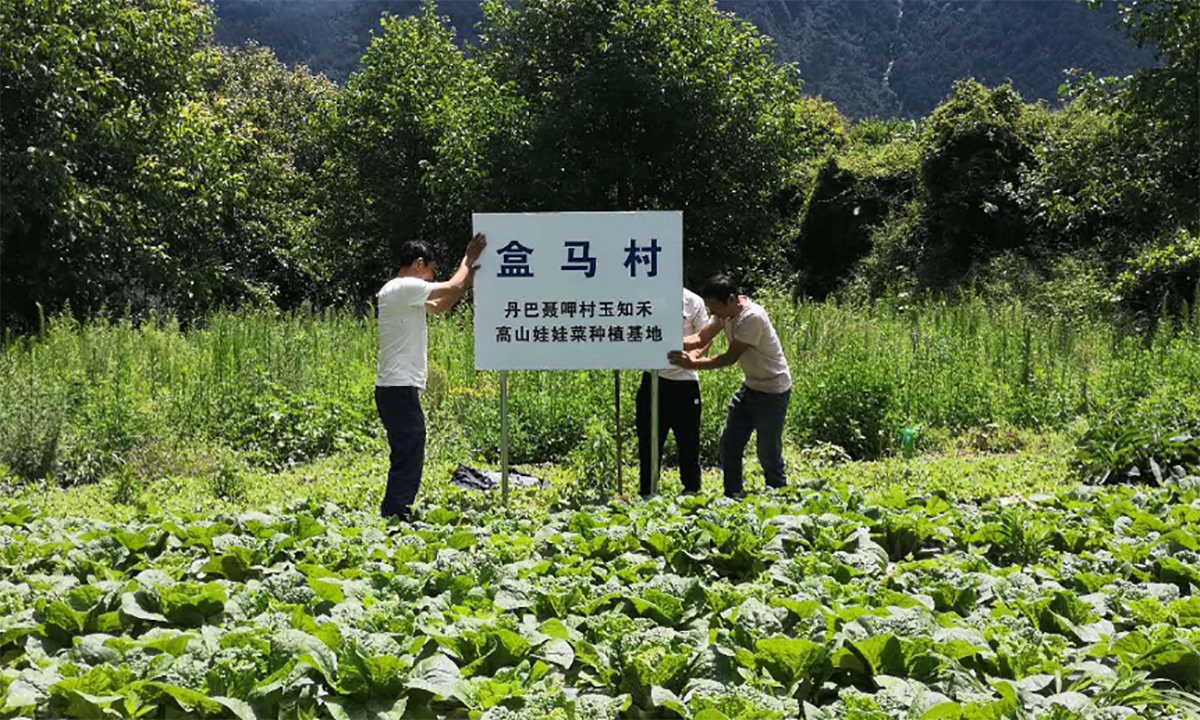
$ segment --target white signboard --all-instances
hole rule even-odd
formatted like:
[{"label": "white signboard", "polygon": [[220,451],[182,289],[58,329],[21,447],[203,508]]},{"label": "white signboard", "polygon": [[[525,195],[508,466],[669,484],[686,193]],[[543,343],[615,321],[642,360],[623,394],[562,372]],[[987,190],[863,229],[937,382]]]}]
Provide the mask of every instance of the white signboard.
[{"label": "white signboard", "polygon": [[633,212],[508,214],[474,214],[474,230],[487,235],[488,243],[475,279],[475,368],[482,370],[666,369],[668,351],[682,348],[682,212]]}]

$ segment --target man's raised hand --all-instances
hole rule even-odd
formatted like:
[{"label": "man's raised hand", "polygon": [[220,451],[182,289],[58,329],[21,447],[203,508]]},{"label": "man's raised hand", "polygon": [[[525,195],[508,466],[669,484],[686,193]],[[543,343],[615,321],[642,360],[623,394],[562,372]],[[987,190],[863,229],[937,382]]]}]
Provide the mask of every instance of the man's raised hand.
[{"label": "man's raised hand", "polygon": [[472,238],[467,247],[464,258],[464,263],[470,268],[474,269],[478,267],[479,261],[486,246],[486,236],[482,233],[476,233]]}]

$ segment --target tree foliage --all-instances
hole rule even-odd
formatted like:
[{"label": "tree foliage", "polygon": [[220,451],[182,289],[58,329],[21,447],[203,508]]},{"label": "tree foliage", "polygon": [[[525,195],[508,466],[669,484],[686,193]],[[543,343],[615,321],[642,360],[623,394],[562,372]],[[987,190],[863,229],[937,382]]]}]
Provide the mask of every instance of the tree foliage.
[{"label": "tree foliage", "polygon": [[914,199],[919,183],[919,152],[915,125],[899,120],[862,122],[855,126],[842,152],[828,157],[817,172],[797,223],[788,239],[789,258],[795,271],[794,281],[796,293],[822,299],[840,288],[855,272],[860,261],[871,253],[873,235],[876,228]]},{"label": "tree foliage", "polygon": [[[891,212],[870,229],[869,252],[859,265],[855,288],[874,294],[902,288],[942,292],[958,284],[978,282],[1013,287],[1014,273],[1040,275],[1041,283],[1075,287],[1075,296],[1116,297],[1126,310],[1150,319],[1194,300],[1200,271],[1194,240],[1200,233],[1200,39],[1200,9],[1195,4],[1161,0],[1138,2],[1108,2],[1137,43],[1154,48],[1159,64],[1126,78],[1100,78],[1079,73],[1063,89],[1070,101],[1060,110],[1024,103],[1009,86],[990,89],[975,81],[957,83],[953,94],[922,123],[920,181],[916,200],[907,203],[901,191],[892,192]],[[872,176],[864,170],[850,175],[823,175],[846,188],[862,188]],[[849,224],[848,209],[826,206],[829,224]],[[864,244],[860,230],[840,245],[860,250]],[[1100,289],[1077,286],[1084,275],[1106,285]],[[800,269],[813,277],[811,251]],[[846,279],[843,262],[834,264],[836,278]],[[840,155],[837,163],[846,164],[855,151]],[[801,245],[812,246],[812,235],[801,238]]]},{"label": "tree foliage", "polygon": [[[451,10],[472,46],[431,2],[417,15],[384,19],[354,76],[341,88],[301,66],[289,70],[269,49],[214,46],[212,5],[200,0],[0,0],[0,271],[0,316],[23,327],[68,304],[81,314],[162,309],[193,318],[221,305],[361,301],[395,271],[394,250],[406,239],[426,240],[445,258],[457,257],[476,211],[683,209],[689,280],[722,268],[759,282],[790,269],[802,292],[822,296],[847,284],[871,294],[900,289],[941,291],[1008,267],[1054,279],[1081,267],[1110,286],[1078,297],[1121,297],[1129,309],[1149,314],[1168,292],[1175,305],[1195,296],[1200,228],[1200,8],[1178,0],[1108,0],[1108,10],[1160,63],[1123,80],[1078,74],[1061,109],[1023,102],[1017,84],[994,86],[966,79],[922,122],[849,122],[836,104],[803,95],[797,67],[775,61],[788,54],[752,25],[707,0],[498,0]],[[814,7],[739,5],[739,16],[784,25],[820,15]],[[348,7],[309,9],[336,33],[376,11]],[[283,6],[261,1],[230,12],[249,23],[274,15]],[[914,26],[946,28],[945,10],[913,5]],[[878,7],[837,10],[878,23]]]},{"label": "tree foliage", "polygon": [[1094,247],[1109,259],[1128,309],[1156,315],[1165,300],[1176,307],[1195,297],[1200,261],[1195,256],[1195,237],[1200,236],[1200,5],[1173,0],[1089,2],[1098,7],[1117,7],[1121,24],[1138,44],[1153,48],[1158,65],[1140,70],[1129,78],[1097,78],[1091,75],[1078,76],[1065,90],[1072,98],[1070,105],[1053,119],[1047,140],[1038,150],[1039,162],[1029,173],[1023,203],[1033,209],[1037,228],[1046,243],[1058,248]]},{"label": "tree foliage", "polygon": [[267,50],[251,49],[242,51],[214,51],[200,93],[178,108],[178,122],[172,123],[144,167],[146,229],[164,239],[164,270],[159,287],[152,288],[167,306],[190,316],[217,306],[269,302],[292,306],[310,293],[311,278],[305,253],[311,231],[313,179],[322,152],[316,142],[316,126],[327,113],[333,86],[302,68],[289,72]]},{"label": "tree foliage", "polygon": [[515,140],[496,159],[498,189],[505,207],[528,210],[595,210],[681,209],[684,213],[686,267],[697,275],[728,265],[746,267],[773,256],[769,246],[782,217],[774,203],[795,164],[838,142],[842,119],[822,105],[802,103],[795,68],[773,62],[773,44],[750,25],[717,10],[706,0],[533,1],[514,6],[497,0],[487,3],[482,56],[492,77],[510,82],[523,102]]},{"label": "tree foliage", "polygon": [[309,193],[303,167],[316,151],[303,133],[333,89],[303,70],[287,71],[266,50],[224,51],[211,46],[212,16],[208,4],[183,0],[70,2],[66,0],[4,0],[2,137],[3,185],[0,250],[3,256],[3,315],[23,325],[37,318],[36,302],[51,312],[69,303],[76,311],[165,309],[194,314],[220,304],[275,300],[283,287],[294,297],[305,276],[294,255]]},{"label": "tree foliage", "polygon": [[1004,251],[1016,249],[1028,242],[1027,220],[1013,197],[1020,185],[1022,168],[1033,162],[1033,148],[1040,139],[1039,113],[1025,105],[1013,87],[1006,85],[990,90],[972,79],[956,83],[951,97],[934,111],[924,125],[921,140],[921,177],[928,241],[922,249],[921,270],[926,286],[959,280],[971,266]]},{"label": "tree foliage", "polygon": [[[1154,49],[1159,65],[1137,71],[1119,99],[1130,116],[1129,130],[1139,129],[1144,146],[1154,146],[1153,163],[1161,165],[1168,190],[1194,199],[1200,172],[1200,4],[1186,0],[1106,0],[1120,8],[1122,24],[1139,46],[1148,46]],[[1194,225],[1200,211],[1194,203],[1190,213],[1179,218]],[[1102,0],[1089,0],[1094,4],[1103,5]]]},{"label": "tree foliage", "polygon": [[162,240],[147,225],[141,209],[145,201],[148,166],[157,162],[151,150],[187,121],[176,112],[199,87],[201,65],[194,57],[203,51],[213,22],[209,8],[199,3],[151,0],[135,5],[117,0],[81,3],[64,0],[3,0],[0,24],[0,67],[4,68],[0,101],[0,149],[2,153],[0,235],[4,280],[0,293],[5,315],[28,320],[35,315],[35,300],[55,309],[70,299],[80,310],[95,310],[126,283],[135,283],[163,260]]},{"label": "tree foliage", "polygon": [[382,32],[364,56],[362,66],[342,92],[324,137],[329,156],[322,170],[322,247],[318,249],[322,276],[331,283],[331,296],[364,299],[396,271],[395,252],[405,240],[428,241],[443,258],[455,259],[469,235],[471,211],[485,208],[487,195],[487,152],[494,136],[504,131],[511,122],[516,101],[455,45],[453,29],[444,24],[431,5],[419,16],[385,19]]}]

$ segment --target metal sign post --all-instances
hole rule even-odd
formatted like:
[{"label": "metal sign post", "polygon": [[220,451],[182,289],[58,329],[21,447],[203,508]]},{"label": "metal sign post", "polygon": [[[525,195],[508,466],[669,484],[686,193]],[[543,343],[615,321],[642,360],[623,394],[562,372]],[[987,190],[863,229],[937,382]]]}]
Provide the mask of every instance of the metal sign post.
[{"label": "metal sign post", "polygon": [[650,415],[650,435],[649,439],[651,451],[651,495],[657,495],[659,491],[660,459],[659,424],[659,370],[651,370]]},{"label": "metal sign post", "polygon": [[621,375],[619,370],[614,370],[615,386],[615,409],[616,431],[616,452],[617,466],[618,496],[623,495],[623,441],[621,429]]},{"label": "metal sign post", "polygon": [[509,504],[509,442],[508,383],[508,371],[500,371],[501,411],[501,439],[502,491],[504,508],[508,509]]}]

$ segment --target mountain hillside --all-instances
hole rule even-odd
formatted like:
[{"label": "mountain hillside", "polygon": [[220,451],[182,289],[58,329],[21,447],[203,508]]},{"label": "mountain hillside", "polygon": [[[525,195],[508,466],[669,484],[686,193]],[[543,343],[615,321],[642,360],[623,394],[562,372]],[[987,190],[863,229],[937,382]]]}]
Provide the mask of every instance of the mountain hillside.
[{"label": "mountain hillside", "polygon": [[[1153,61],[1149,52],[1139,49],[1114,27],[1115,11],[1096,11],[1072,0],[720,0],[719,7],[749,21],[776,40],[779,60],[799,63],[806,93],[832,99],[848,116],[922,117],[945,98],[953,81],[970,75],[991,86],[1011,79],[1025,99],[1055,101],[1066,69],[1076,67],[1101,75],[1126,74]],[[356,67],[384,13],[407,16],[421,9],[419,0],[216,0],[218,42],[235,45],[251,41],[271,47],[284,62],[305,64],[343,83]],[[438,12],[449,17],[465,42],[478,43],[477,24],[484,18],[476,0],[442,1]]]},{"label": "mountain hillside", "polygon": [[1101,75],[1125,75],[1152,62],[1151,53],[1137,48],[1119,29],[1112,28],[1118,17],[1114,9],[1097,11],[1073,0],[805,0],[740,2],[736,0],[718,4],[754,24],[777,41],[779,59],[799,63],[806,92],[831,99],[849,116],[922,117],[946,97],[954,80],[972,76],[989,86],[1011,80],[1025,99],[1055,101],[1066,68],[1079,68]]}]

